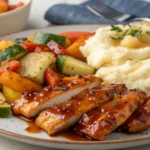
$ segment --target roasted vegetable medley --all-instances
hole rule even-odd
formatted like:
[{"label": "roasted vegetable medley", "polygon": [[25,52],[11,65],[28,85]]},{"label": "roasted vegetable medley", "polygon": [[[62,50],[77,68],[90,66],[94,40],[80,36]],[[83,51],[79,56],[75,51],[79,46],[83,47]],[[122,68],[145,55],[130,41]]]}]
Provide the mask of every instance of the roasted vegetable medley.
[{"label": "roasted vegetable medley", "polygon": [[[93,35],[93,33],[85,32],[71,32],[61,33],[57,35],[56,34],[37,32],[36,33],[27,37],[20,38],[12,40],[0,40],[0,83],[1,93],[0,97],[2,102],[0,105],[0,111],[8,111],[10,108],[9,104],[19,98],[26,92],[33,90],[40,90],[44,88],[42,87],[49,86],[53,86],[57,85],[64,76],[72,76],[78,74],[95,74],[95,69],[90,66],[86,63],[84,58],[79,49],[80,46],[84,45],[86,39]],[[9,117],[8,113],[0,113],[0,117]],[[8,104],[6,107],[6,102]]]}]

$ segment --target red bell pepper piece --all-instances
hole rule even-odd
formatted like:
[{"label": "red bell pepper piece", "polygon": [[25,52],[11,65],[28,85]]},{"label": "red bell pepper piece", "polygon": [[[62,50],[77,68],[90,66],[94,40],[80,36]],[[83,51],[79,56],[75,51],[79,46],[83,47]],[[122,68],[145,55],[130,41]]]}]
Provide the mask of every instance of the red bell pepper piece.
[{"label": "red bell pepper piece", "polygon": [[2,66],[0,68],[0,75],[6,70],[12,71],[16,71],[20,68],[21,64],[20,62],[16,60],[13,60],[9,62],[8,61],[4,61],[2,62]]},{"label": "red bell pepper piece", "polygon": [[42,47],[44,48],[39,47],[35,47],[37,48],[33,51],[36,52],[50,52],[49,48],[47,47]]},{"label": "red bell pepper piece", "polygon": [[47,46],[50,50],[50,51],[54,53],[55,56],[57,56],[61,54],[67,54],[66,50],[60,45],[54,41],[52,39],[47,45]]},{"label": "red bell pepper piece", "polygon": [[60,82],[61,78],[61,75],[54,71],[53,69],[49,68],[48,68],[45,73],[45,76],[46,84],[49,85],[55,86],[56,85]]},{"label": "red bell pepper piece", "polygon": [[20,45],[27,50],[29,52],[34,52],[34,50],[38,47],[42,48],[42,47],[46,46],[44,44],[40,44],[32,43],[28,41],[25,41]]}]

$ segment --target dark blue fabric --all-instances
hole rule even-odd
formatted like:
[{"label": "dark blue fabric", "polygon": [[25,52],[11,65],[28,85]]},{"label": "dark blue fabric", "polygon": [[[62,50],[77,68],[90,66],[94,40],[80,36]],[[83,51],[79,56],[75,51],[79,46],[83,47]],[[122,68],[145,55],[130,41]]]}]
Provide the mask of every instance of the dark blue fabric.
[{"label": "dark blue fabric", "polygon": [[[83,3],[79,5],[71,5],[61,4],[55,5],[48,9],[48,10],[45,15],[45,19],[54,24],[95,24],[99,23],[104,24],[112,24],[121,23],[106,18],[102,18],[98,17],[89,11],[86,7],[87,4],[91,4],[101,0],[90,0],[88,1]],[[129,14],[141,17],[150,17],[150,2],[145,2],[141,0],[104,0],[103,2],[111,7],[116,10],[120,12]]]}]

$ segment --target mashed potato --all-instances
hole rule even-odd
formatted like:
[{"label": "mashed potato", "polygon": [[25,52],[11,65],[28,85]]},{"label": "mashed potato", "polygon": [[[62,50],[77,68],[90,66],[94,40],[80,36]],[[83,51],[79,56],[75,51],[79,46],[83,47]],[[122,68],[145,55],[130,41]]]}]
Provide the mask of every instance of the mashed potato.
[{"label": "mashed potato", "polygon": [[[120,40],[115,40],[111,38],[122,34],[116,31],[111,31],[111,26],[98,29],[95,35],[86,41],[86,43],[82,48],[81,46],[81,51],[84,56],[88,58],[87,59],[88,64],[97,69],[96,76],[103,78],[104,82],[104,83],[108,84],[113,83],[125,83],[129,89],[139,89],[146,92],[149,96],[150,94],[150,35],[146,34],[147,31],[150,31],[150,27],[146,25],[138,24],[140,25],[133,25],[132,28],[135,29],[141,30],[142,32],[139,36],[135,36],[127,35],[124,38]],[[130,26],[125,26],[119,25],[118,27],[122,29],[122,33],[126,31],[129,27]]]}]

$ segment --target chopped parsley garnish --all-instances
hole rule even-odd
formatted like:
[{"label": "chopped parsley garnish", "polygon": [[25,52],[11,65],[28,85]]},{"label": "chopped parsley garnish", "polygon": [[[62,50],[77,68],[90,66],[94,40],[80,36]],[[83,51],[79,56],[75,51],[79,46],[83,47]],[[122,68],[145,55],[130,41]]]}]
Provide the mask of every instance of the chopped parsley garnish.
[{"label": "chopped parsley garnish", "polygon": [[116,99],[120,98],[120,95],[118,94],[114,94],[114,99]]},{"label": "chopped parsley garnish", "polygon": [[113,102],[111,105],[113,106],[111,107],[115,107],[119,105],[118,104],[117,102]]},{"label": "chopped parsley garnish", "polygon": [[111,30],[113,31],[122,32],[122,29],[120,27],[113,25],[111,25]]},{"label": "chopped parsley garnish", "polygon": [[121,40],[125,37],[121,35],[120,36],[112,37],[111,38],[115,40]]},{"label": "chopped parsley garnish", "polygon": [[[114,39],[114,40],[122,40],[126,35],[130,35],[134,37],[140,36],[142,32],[141,28],[138,29],[133,29],[131,25],[129,25],[129,29],[127,29],[120,35],[115,37],[111,37],[112,39]],[[113,29],[114,30],[118,32],[122,32],[122,30],[120,30],[120,28],[118,27],[119,29],[117,29],[117,27],[115,26],[115,29]],[[150,34],[150,31],[149,34]],[[112,29],[111,29],[112,30]],[[115,29],[116,29],[116,30]],[[119,30],[119,31],[118,31]]]},{"label": "chopped parsley garnish", "polygon": [[140,36],[142,32],[141,28],[137,29],[132,29],[132,28],[131,26],[129,30],[126,34],[126,35],[130,35],[134,37]]}]

